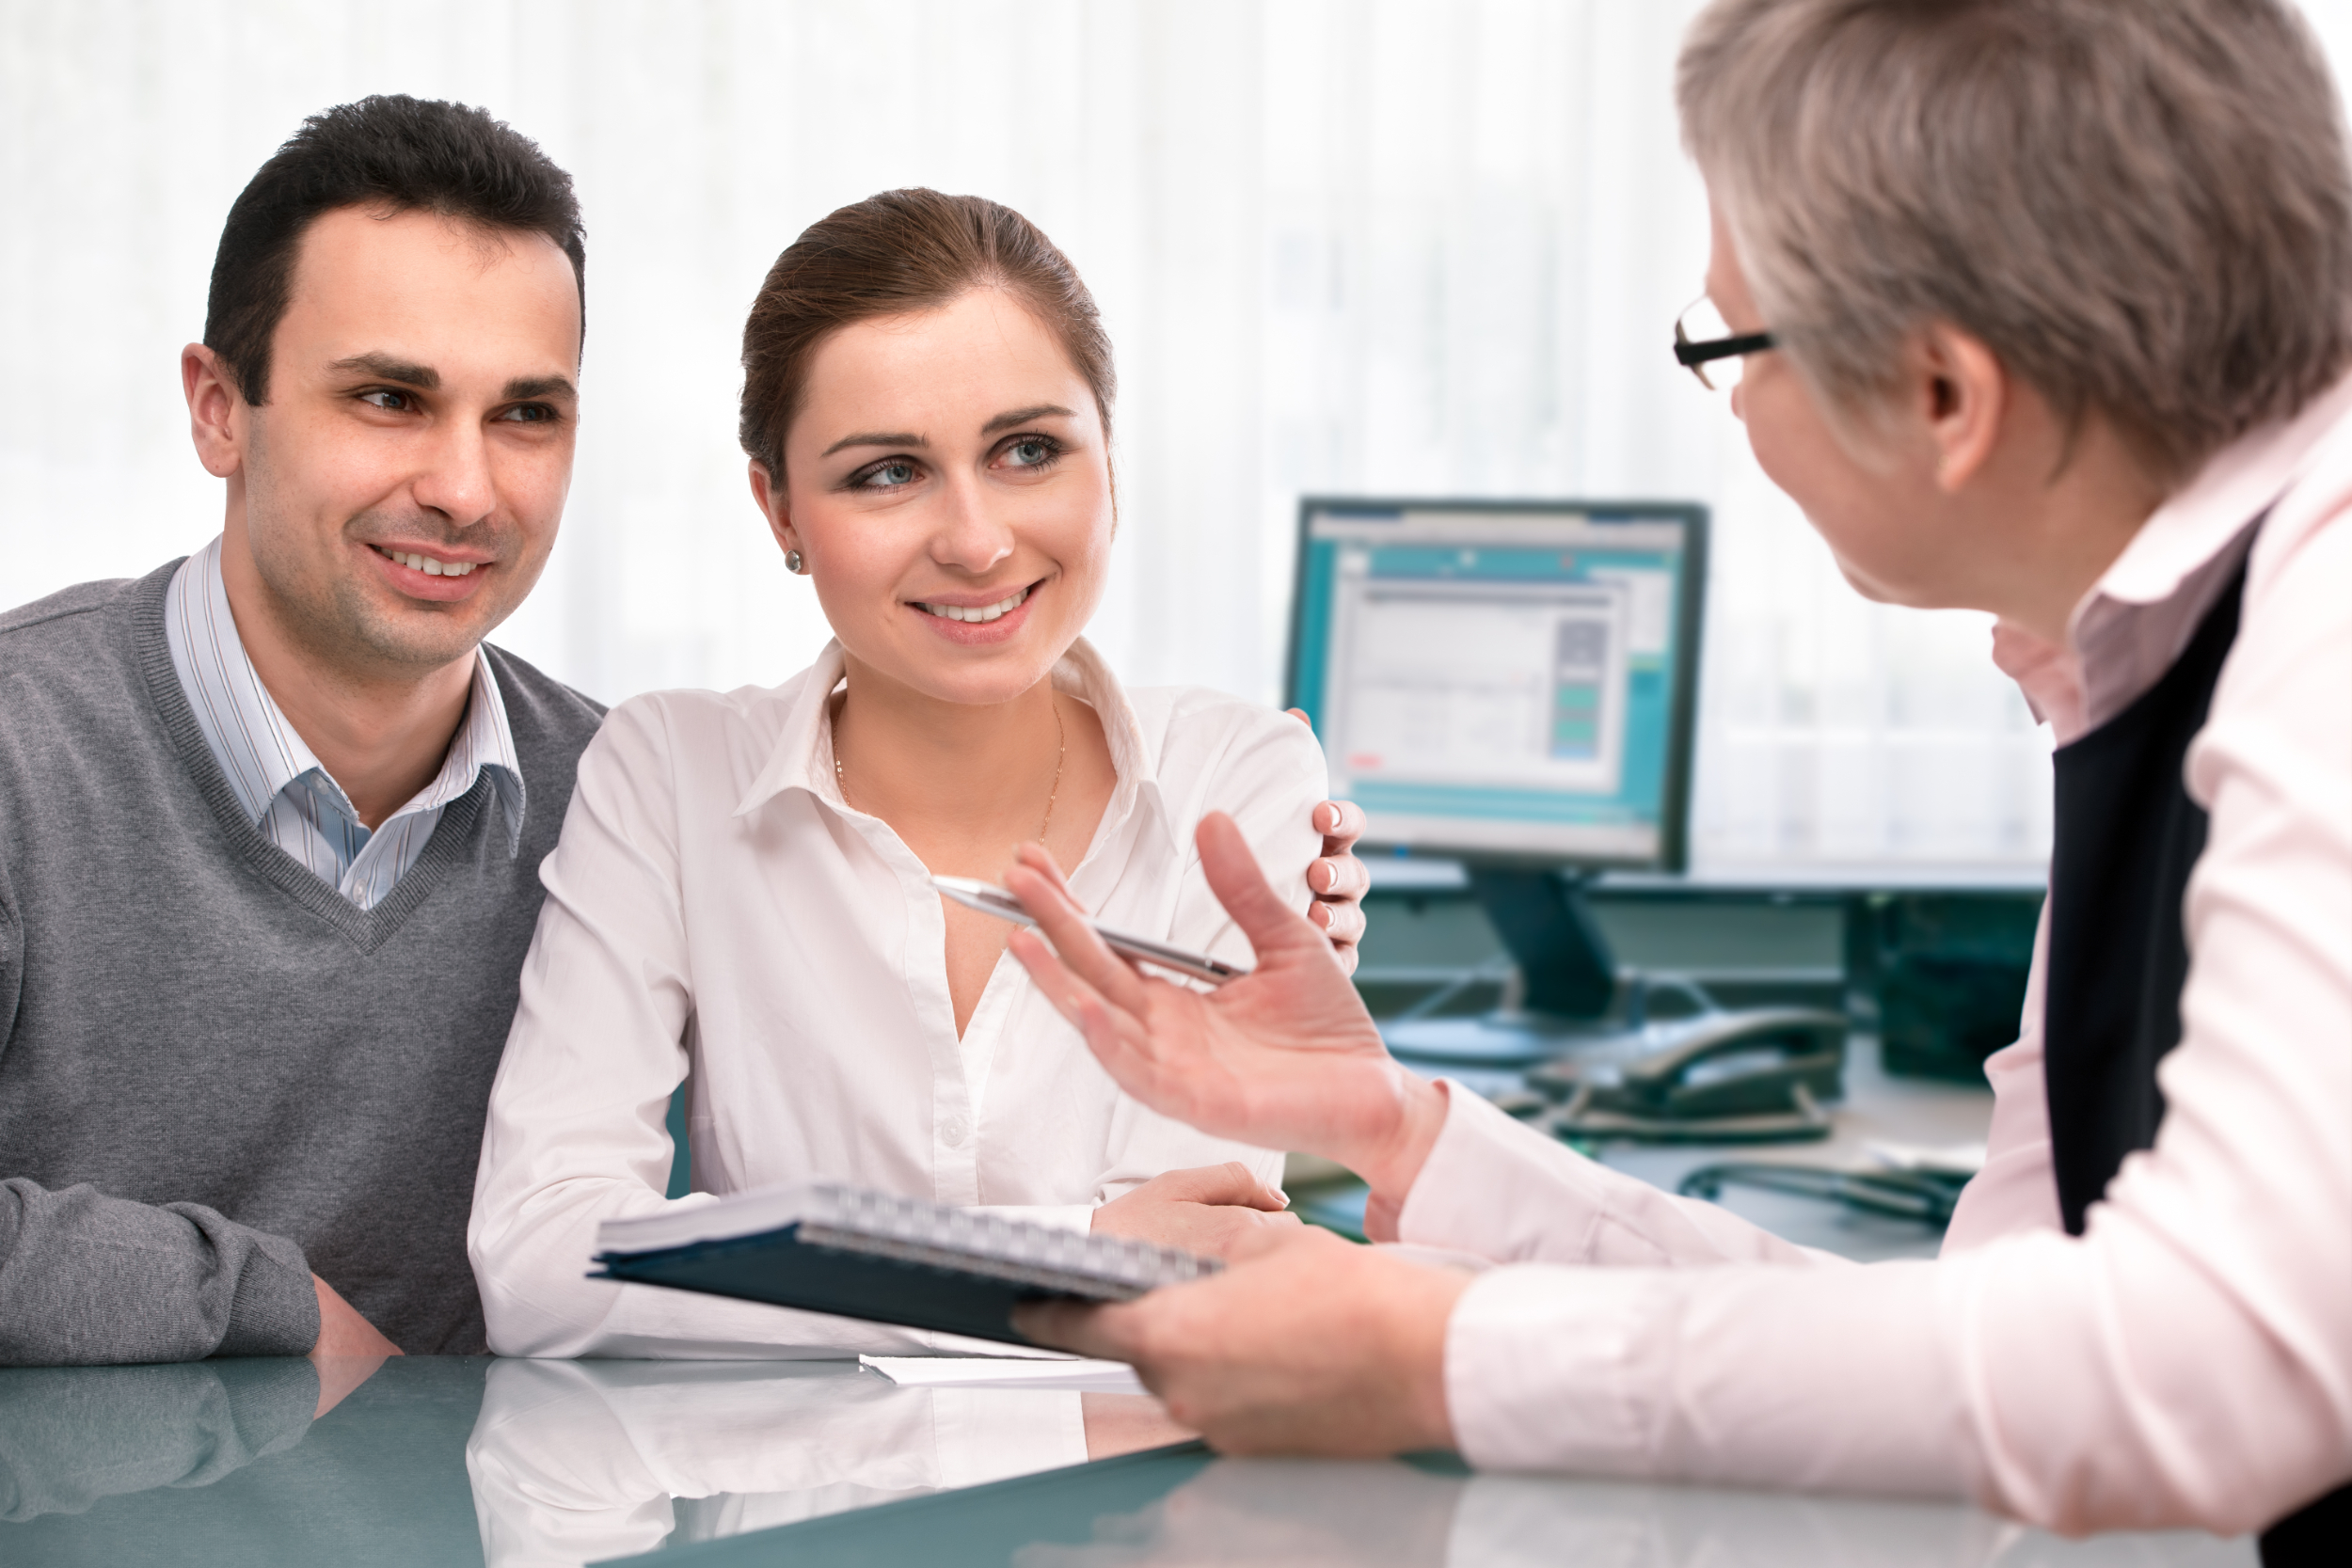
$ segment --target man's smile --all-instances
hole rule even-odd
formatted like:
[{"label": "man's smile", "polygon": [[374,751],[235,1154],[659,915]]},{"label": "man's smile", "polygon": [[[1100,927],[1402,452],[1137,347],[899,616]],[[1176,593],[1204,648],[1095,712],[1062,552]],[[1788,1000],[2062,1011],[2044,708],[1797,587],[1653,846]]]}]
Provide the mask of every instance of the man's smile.
[{"label": "man's smile", "polygon": [[496,564],[494,560],[479,550],[453,550],[444,546],[428,551],[401,544],[369,544],[365,547],[384,578],[394,591],[409,600],[447,603],[472,599],[485,579],[480,569]]},{"label": "man's smile", "polygon": [[454,560],[440,556],[372,545],[370,548],[389,560],[429,576],[463,577],[474,571],[481,562]]}]

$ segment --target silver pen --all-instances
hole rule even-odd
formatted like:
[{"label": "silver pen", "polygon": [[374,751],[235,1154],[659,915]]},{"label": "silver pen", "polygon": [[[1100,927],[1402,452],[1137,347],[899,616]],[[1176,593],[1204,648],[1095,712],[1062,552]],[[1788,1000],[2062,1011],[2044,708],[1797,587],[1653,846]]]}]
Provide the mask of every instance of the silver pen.
[{"label": "silver pen", "polygon": [[[1089,919],[1088,924],[1109,948],[1127,957],[1219,987],[1250,972],[1215,958],[1111,929]],[[969,908],[1017,924],[1034,927],[1038,922],[1008,890],[974,879],[934,875],[930,883],[944,895]]]}]

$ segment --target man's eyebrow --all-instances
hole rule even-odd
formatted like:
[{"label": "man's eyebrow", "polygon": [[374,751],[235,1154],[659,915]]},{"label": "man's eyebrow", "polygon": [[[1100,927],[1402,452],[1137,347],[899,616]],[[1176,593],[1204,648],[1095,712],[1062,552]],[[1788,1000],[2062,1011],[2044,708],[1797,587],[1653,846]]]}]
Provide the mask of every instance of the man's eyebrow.
[{"label": "man's eyebrow", "polygon": [[990,436],[1017,425],[1050,416],[1069,418],[1074,417],[1072,410],[1064,406],[1050,404],[1041,404],[1015,410],[997,416],[982,427],[982,436]]},{"label": "man's eyebrow", "polygon": [[892,446],[923,447],[929,444],[921,436],[908,433],[861,433],[846,436],[828,447],[820,456],[828,457],[845,449],[859,446]]},{"label": "man's eyebrow", "polygon": [[568,379],[559,374],[532,377],[520,377],[508,381],[503,392],[503,400],[517,401],[549,398],[577,398],[576,388]]},{"label": "man's eyebrow", "polygon": [[402,360],[387,354],[369,352],[332,361],[326,368],[331,371],[359,372],[374,378],[426,389],[436,389],[441,381],[437,372],[431,367]]}]

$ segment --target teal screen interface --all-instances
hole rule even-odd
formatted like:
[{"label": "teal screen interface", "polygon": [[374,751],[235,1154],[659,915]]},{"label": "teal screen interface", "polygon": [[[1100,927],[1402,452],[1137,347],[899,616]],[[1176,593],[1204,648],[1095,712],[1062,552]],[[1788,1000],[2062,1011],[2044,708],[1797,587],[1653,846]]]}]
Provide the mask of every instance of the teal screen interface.
[{"label": "teal screen interface", "polygon": [[1622,516],[1578,510],[1391,508],[1310,502],[1303,518],[1291,700],[1310,713],[1330,763],[1333,792],[1364,807],[1376,843],[1634,864],[1659,863],[1678,847],[1682,780],[1687,768],[1693,627],[1703,515],[1692,508]]}]

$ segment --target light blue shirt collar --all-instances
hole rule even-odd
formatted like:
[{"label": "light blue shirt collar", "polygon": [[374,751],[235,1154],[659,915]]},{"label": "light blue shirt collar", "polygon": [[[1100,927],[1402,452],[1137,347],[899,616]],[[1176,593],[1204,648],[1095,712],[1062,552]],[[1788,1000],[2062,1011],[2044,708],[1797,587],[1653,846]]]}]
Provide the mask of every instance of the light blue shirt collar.
[{"label": "light blue shirt collar", "polygon": [[[506,823],[509,854],[517,853],[527,795],[497,678],[485,655],[477,647],[466,715],[437,776],[372,833],[359,824],[356,809],[291,724],[256,673],[236,629],[220,566],[220,537],[184,562],[167,590],[165,620],[168,652],[199,728],[241,805],[257,826],[264,826],[284,796],[310,796],[301,805],[305,818],[349,847],[334,853],[347,872],[371,839],[388,833],[403,817],[441,809],[469,791],[486,768]],[[415,843],[408,863],[422,849],[426,834],[404,831]],[[318,806],[344,820],[336,824],[316,823]]]}]

